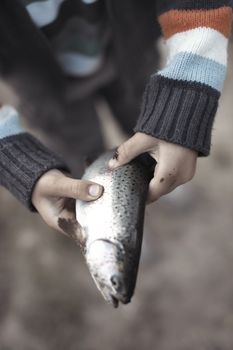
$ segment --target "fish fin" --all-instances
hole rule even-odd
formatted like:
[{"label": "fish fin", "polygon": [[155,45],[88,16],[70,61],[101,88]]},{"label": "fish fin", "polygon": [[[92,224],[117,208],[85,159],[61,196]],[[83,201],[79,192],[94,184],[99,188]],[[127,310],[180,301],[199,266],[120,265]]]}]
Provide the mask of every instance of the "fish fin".
[{"label": "fish fin", "polygon": [[84,228],[79,225],[78,234],[76,236],[76,240],[83,254],[85,255],[86,251],[86,246],[87,236]]}]

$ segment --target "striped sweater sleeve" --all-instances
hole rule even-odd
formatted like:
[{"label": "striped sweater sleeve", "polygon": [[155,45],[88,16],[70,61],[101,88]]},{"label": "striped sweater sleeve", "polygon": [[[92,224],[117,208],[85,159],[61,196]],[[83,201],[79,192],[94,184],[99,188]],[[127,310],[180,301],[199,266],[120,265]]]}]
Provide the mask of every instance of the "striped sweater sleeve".
[{"label": "striped sweater sleeve", "polygon": [[206,156],[210,153],[211,133],[220,95],[222,91],[226,72],[228,40],[231,32],[232,14],[232,0],[160,0],[158,8],[158,18],[168,49],[168,55],[166,64],[164,68],[151,76],[145,91],[141,113],[135,128],[135,132],[142,132],[167,141],[195,150],[202,156]]},{"label": "striped sweater sleeve", "polygon": [[51,169],[57,168],[67,170],[66,165],[56,156],[44,146],[34,137],[25,131],[20,124],[20,119],[18,114],[15,109],[6,105],[0,108],[0,184],[10,191],[10,192],[28,208],[33,211],[35,210],[31,201],[32,192],[37,181],[44,173]]}]

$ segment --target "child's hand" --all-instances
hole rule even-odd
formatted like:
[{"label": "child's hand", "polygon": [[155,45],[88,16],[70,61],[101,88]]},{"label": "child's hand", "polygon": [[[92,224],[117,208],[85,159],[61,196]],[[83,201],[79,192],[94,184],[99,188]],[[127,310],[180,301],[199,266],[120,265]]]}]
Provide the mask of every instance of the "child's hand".
[{"label": "child's hand", "polygon": [[76,220],[75,209],[75,199],[80,199],[84,201],[91,201],[100,197],[103,191],[103,187],[89,181],[75,180],[65,175],[60,171],[55,169],[47,172],[38,180],[34,189],[32,197],[32,203],[46,223],[51,227],[76,239],[78,235],[79,226]]},{"label": "child's hand", "polygon": [[148,152],[158,163],[155,168],[154,177],[150,182],[148,200],[150,202],[156,201],[157,199],[173,190],[178,186],[191,180],[195,173],[197,156],[197,152],[181,146],[161,140],[143,133],[136,133],[136,134],[120,146],[117,150],[116,159],[111,159],[109,163],[110,168],[114,169],[115,168],[129,162],[130,160],[143,153]]}]

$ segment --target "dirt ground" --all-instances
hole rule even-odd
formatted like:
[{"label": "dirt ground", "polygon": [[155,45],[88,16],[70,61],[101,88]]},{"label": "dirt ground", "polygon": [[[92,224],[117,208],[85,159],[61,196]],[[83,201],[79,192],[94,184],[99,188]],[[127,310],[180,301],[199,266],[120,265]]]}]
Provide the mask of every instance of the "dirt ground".
[{"label": "dirt ground", "polygon": [[143,250],[136,292],[131,304],[115,310],[106,305],[94,286],[78,247],[71,241],[47,228],[36,214],[30,214],[3,188],[0,192],[0,350],[129,350],[134,349],[153,350],[233,350],[233,185],[232,181],[233,167],[233,102],[232,98],[233,84],[233,61],[231,56],[226,83],[213,133],[213,145],[211,157],[199,160],[197,174],[194,180],[148,208],[146,214]]}]

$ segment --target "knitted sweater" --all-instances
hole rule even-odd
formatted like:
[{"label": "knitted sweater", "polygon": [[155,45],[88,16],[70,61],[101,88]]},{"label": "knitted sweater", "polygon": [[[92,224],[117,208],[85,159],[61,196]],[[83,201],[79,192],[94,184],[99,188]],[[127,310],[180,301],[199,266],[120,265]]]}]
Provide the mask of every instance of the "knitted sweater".
[{"label": "knitted sweater", "polygon": [[200,155],[208,155],[210,150],[211,134],[212,127],[225,77],[227,62],[227,49],[228,39],[230,35],[232,19],[232,1],[183,0],[171,1],[160,1],[158,18],[169,52],[166,65],[163,69],[152,76],[146,89],[141,113],[135,131],[140,131],[170,142],[176,143],[198,151]]},{"label": "knitted sweater", "polygon": [[[230,35],[232,19],[232,0],[160,0],[158,4],[158,18],[169,52],[164,68],[151,76],[145,90],[141,112],[134,130],[148,134],[158,138],[190,148],[205,156],[209,154],[211,138],[211,131],[225,77],[227,61],[227,49],[228,39]],[[16,110],[9,106],[3,106],[0,113],[0,183],[13,193],[23,204],[32,209],[31,197],[34,186],[39,177],[51,168],[65,168],[63,162],[20,126],[20,119]],[[42,27],[55,20],[59,13],[59,7],[67,0],[23,0],[30,14],[36,24]],[[94,60],[85,59],[82,51],[81,56],[82,61],[81,66],[75,62],[72,66],[83,67],[83,72],[91,73],[98,68],[102,53],[96,49]],[[75,58],[63,54],[59,56],[60,63]],[[83,0],[88,6],[98,0]],[[41,5],[48,6],[46,13],[42,11]]]}]

